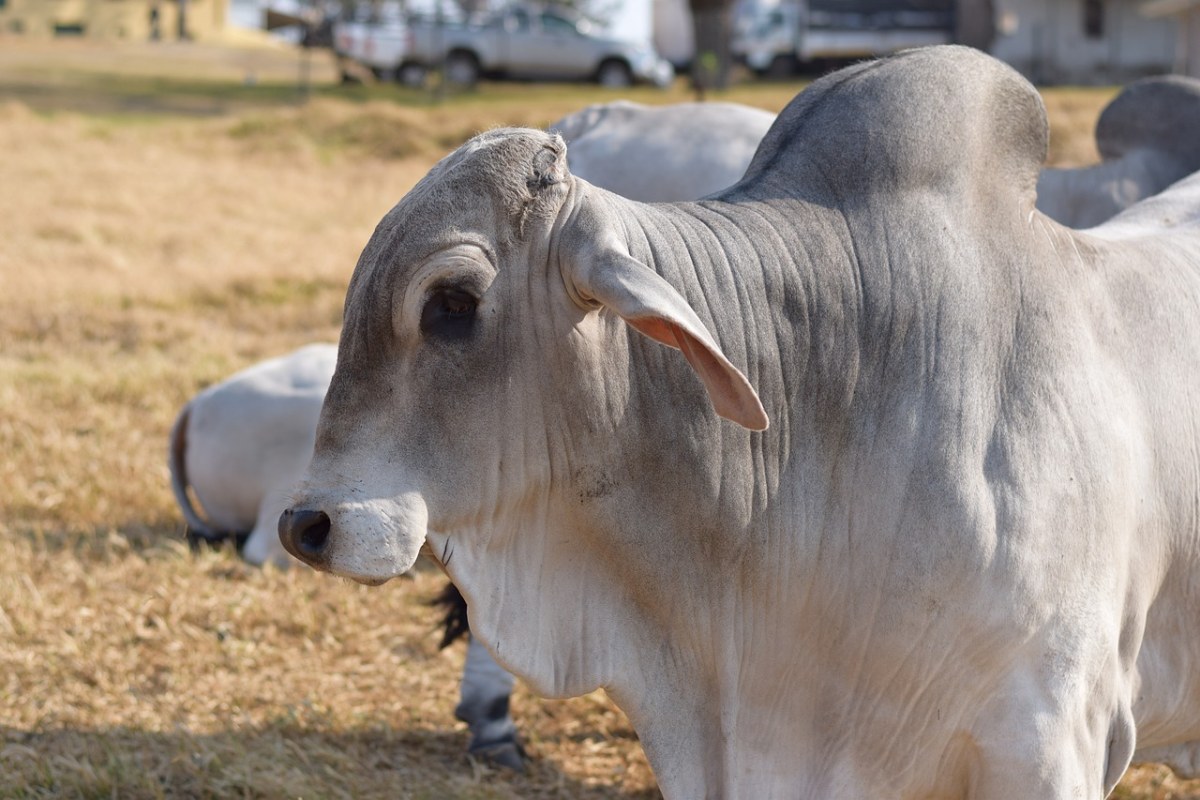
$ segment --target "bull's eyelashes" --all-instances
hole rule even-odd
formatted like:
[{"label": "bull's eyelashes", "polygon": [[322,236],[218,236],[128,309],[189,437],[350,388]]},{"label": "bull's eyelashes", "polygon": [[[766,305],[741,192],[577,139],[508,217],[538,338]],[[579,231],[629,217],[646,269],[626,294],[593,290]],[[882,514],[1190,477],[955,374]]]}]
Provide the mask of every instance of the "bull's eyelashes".
[{"label": "bull's eyelashes", "polygon": [[478,300],[471,292],[461,288],[448,286],[433,288],[421,309],[420,329],[423,335],[447,339],[455,339],[464,338],[470,334],[474,325]]},{"label": "bull's eyelashes", "polygon": [[497,273],[489,254],[473,243],[463,243],[448,247],[432,254],[414,267],[408,280],[396,286],[391,299],[393,332],[400,340],[415,336],[431,343],[460,341],[472,337],[482,322],[481,305]]}]

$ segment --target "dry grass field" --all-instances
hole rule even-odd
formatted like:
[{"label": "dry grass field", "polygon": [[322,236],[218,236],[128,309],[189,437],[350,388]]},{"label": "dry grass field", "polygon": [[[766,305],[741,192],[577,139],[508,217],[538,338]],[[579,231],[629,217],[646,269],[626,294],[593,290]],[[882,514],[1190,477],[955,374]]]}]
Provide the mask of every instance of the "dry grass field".
[{"label": "dry grass field", "polygon": [[[438,157],[473,132],[498,124],[542,124],[589,102],[613,97],[588,87],[493,86],[435,107],[422,95],[379,86],[343,92],[329,84],[329,63],[315,63],[313,100],[298,106],[290,76],[294,55],[234,50],[24,46],[3,40],[0,50],[0,797],[238,798],[657,798],[654,780],[627,720],[600,693],[568,701],[541,701],[519,688],[513,706],[534,760],[528,775],[514,776],[467,761],[465,727],[452,718],[463,649],[437,650],[434,615],[422,605],[441,585],[431,570],[369,590],[303,570],[251,569],[229,552],[189,554],[166,479],[166,435],[177,409],[197,390],[256,360],[337,335],[344,285],[375,222]],[[1055,122],[1055,162],[1084,163],[1095,158],[1090,126],[1112,91],[1059,91],[1046,95]],[[1200,798],[1200,784],[1181,783],[1161,767],[1134,769],[1118,793],[1123,798]],[[799,87],[776,84],[731,89],[728,98],[778,110]],[[681,86],[668,93],[633,92],[637,99],[661,102],[686,98]]]}]

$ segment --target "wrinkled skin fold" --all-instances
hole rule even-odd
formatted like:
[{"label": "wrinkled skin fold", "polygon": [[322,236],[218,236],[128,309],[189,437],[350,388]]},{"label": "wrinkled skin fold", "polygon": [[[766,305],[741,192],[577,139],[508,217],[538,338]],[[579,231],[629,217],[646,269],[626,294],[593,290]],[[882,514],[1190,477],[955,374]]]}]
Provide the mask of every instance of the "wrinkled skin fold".
[{"label": "wrinkled skin fold", "polygon": [[426,542],[468,599],[473,631],[500,662],[547,695],[574,695],[602,685],[631,718],[667,798],[1102,798],[1140,748],[1183,765],[1200,731],[1197,615],[1200,323],[1200,182],[1196,177],[1084,234],[1061,227],[1035,210],[1035,185],[1048,137],[1039,95],[1011,69],[973,50],[942,46],[850,68],[815,82],[778,116],[740,184],[702,202],[646,205],[623,200],[570,175],[560,138],[528,129],[485,132],[442,161],[379,223],[349,286],[338,364],[320,421],[313,464],[279,526],[287,548],[318,568],[373,584],[404,572]]}]

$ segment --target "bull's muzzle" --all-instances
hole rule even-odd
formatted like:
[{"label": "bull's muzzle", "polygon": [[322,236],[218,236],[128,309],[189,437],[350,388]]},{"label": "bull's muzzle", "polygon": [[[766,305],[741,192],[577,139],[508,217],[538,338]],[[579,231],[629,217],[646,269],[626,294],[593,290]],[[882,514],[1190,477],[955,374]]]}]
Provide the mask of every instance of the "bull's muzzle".
[{"label": "bull's muzzle", "polygon": [[314,567],[320,568],[325,560],[331,527],[331,519],[324,511],[298,508],[288,508],[281,514],[278,525],[279,537],[285,549],[296,558]]}]

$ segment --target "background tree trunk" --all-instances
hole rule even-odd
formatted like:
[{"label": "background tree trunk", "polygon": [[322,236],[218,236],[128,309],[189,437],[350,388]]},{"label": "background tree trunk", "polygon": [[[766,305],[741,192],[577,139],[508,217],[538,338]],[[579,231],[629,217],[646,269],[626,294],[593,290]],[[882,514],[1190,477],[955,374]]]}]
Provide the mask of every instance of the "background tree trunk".
[{"label": "background tree trunk", "polygon": [[689,0],[689,5],[693,18],[695,50],[691,66],[691,83],[699,98],[703,100],[706,90],[728,88],[732,69],[732,57],[730,49],[730,40],[732,25],[732,0]]}]

